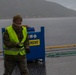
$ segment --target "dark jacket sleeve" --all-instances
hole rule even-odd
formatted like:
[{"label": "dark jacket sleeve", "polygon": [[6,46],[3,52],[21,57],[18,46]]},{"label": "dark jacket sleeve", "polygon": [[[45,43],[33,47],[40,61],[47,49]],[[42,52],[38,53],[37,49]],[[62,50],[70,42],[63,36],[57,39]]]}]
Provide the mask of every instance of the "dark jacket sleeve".
[{"label": "dark jacket sleeve", "polygon": [[25,40],[24,45],[26,53],[30,53],[29,41],[29,36],[27,36],[26,41]]},{"label": "dark jacket sleeve", "polygon": [[6,30],[3,35],[3,42],[6,47],[11,48],[15,47],[15,44],[10,41],[9,36],[7,30]]},{"label": "dark jacket sleeve", "polygon": [[25,50],[27,48],[29,48],[29,35],[27,35],[26,40],[24,43]]}]

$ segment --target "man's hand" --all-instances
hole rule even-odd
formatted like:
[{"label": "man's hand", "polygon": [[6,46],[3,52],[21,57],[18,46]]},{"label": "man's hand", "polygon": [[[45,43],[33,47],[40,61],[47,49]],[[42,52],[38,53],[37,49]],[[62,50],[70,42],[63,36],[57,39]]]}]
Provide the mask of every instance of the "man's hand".
[{"label": "man's hand", "polygon": [[16,48],[22,48],[24,46],[20,46],[18,42],[16,45]]},{"label": "man's hand", "polygon": [[21,25],[27,28],[31,28],[27,25]]}]

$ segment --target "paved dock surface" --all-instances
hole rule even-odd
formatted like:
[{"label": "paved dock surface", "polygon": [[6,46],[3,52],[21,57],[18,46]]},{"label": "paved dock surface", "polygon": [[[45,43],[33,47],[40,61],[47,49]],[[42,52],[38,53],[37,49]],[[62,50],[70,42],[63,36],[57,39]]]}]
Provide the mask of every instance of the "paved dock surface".
[{"label": "paved dock surface", "polygon": [[[66,57],[46,57],[45,62],[45,64],[44,64],[41,62],[36,63],[34,62],[28,62],[28,67],[30,74],[31,75],[76,75],[76,56],[70,56]],[[0,59],[0,75],[3,75],[4,70],[3,65],[3,60],[1,56]],[[14,70],[12,75],[20,75],[18,68],[16,66],[15,70]]]}]

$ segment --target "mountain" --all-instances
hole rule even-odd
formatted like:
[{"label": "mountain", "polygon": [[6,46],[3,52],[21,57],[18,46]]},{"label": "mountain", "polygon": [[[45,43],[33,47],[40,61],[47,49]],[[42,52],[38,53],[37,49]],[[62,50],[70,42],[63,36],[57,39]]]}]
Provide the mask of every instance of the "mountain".
[{"label": "mountain", "polygon": [[0,0],[0,18],[11,18],[15,15],[17,14],[21,14],[23,18],[27,17],[31,18],[36,17],[36,18],[41,17],[45,18],[46,17],[71,17],[72,15],[72,17],[76,16],[76,11],[66,8],[56,3],[43,0],[6,0],[8,1],[4,0]]}]

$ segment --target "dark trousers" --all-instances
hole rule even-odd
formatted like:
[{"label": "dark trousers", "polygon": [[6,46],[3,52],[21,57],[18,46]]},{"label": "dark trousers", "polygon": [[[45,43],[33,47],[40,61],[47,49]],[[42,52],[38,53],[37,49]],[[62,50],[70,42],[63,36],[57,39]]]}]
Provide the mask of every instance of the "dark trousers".
[{"label": "dark trousers", "polygon": [[5,55],[4,58],[4,69],[5,67],[4,75],[11,75],[16,65],[17,65],[20,71],[21,75],[29,75],[29,73],[27,67],[27,61],[25,55],[21,56],[22,55],[11,56],[13,55]]}]

